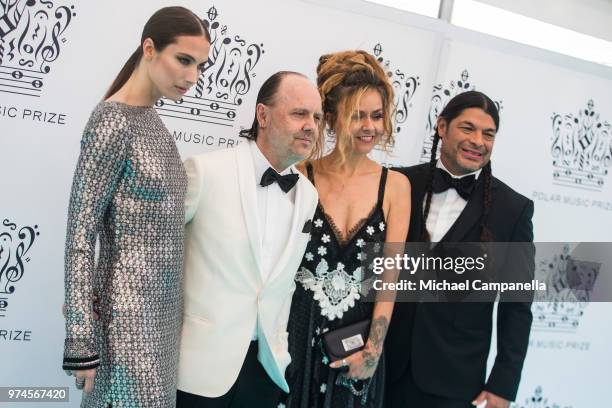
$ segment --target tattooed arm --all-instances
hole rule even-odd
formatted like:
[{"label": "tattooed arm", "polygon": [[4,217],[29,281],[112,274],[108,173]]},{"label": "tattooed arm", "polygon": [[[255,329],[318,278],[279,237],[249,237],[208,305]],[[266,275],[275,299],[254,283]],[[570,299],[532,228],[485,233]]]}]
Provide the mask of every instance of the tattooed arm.
[{"label": "tattooed arm", "polygon": [[367,378],[372,377],[377,367],[382,351],[384,342],[389,324],[390,317],[393,307],[393,303],[383,303],[390,306],[389,317],[385,316],[386,312],[385,312],[378,317],[373,319],[371,324],[369,337],[365,347],[362,351],[365,369],[357,378]]},{"label": "tattooed arm", "polygon": [[[365,379],[373,376],[378,365],[393,310],[395,298],[395,292],[390,290],[382,290],[377,293],[370,328],[369,336],[364,349],[345,358],[349,367],[348,378]],[[390,170],[388,175],[387,186],[383,203],[383,207],[386,217],[387,230],[384,256],[394,258],[396,254],[403,253],[404,245],[408,231],[410,216],[410,184],[408,180],[403,174]],[[380,277],[383,282],[397,282],[398,273],[397,269],[387,269]],[[338,361],[330,365],[334,368],[342,367],[342,362]]]}]

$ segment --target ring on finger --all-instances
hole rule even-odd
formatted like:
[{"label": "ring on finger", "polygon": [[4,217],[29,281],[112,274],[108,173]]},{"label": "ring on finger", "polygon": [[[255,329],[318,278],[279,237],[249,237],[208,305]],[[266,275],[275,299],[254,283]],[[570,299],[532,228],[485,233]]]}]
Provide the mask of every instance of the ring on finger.
[{"label": "ring on finger", "polygon": [[347,359],[342,359],[342,366],[344,367],[348,366],[348,364],[346,360]]},{"label": "ring on finger", "polygon": [[85,378],[76,378],[75,381],[75,385],[77,389],[81,390],[84,388],[85,382]]}]

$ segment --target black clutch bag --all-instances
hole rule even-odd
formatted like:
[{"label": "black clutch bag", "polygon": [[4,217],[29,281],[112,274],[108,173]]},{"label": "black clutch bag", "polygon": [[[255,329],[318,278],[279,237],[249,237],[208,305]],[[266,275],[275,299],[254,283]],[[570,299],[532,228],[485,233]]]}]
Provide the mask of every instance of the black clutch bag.
[{"label": "black clutch bag", "polygon": [[370,318],[323,334],[322,337],[326,353],[332,362],[340,360],[364,348],[368,337],[370,326]]}]

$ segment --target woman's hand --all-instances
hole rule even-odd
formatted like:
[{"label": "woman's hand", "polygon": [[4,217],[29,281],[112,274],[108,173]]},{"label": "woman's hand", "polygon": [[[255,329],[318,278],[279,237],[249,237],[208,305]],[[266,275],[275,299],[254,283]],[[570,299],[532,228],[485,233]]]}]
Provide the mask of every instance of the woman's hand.
[{"label": "woman's hand", "polygon": [[376,352],[371,342],[368,341],[364,349],[358,352],[354,353],[342,360],[336,361],[330,364],[331,369],[332,368],[350,367],[346,377],[355,379],[364,380],[372,377],[376,370],[380,356],[380,353]]},{"label": "woman's hand", "polygon": [[387,302],[377,302],[375,305],[374,315],[382,314],[372,319],[368,340],[363,350],[352,354],[344,359],[330,364],[330,368],[350,367],[346,377],[357,379],[367,379],[372,377],[376,370],[381,355],[383,350],[383,346],[388,326],[388,319],[387,315],[391,316],[393,303]]},{"label": "woman's hand", "polygon": [[96,368],[91,369],[83,370],[73,370],[71,374],[75,376],[76,389],[82,389],[86,393],[91,393],[93,390],[96,373]]}]

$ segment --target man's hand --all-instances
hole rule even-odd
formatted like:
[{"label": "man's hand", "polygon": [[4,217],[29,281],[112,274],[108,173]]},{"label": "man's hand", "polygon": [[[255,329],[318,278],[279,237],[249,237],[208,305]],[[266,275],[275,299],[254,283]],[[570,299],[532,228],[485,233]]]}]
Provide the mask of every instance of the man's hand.
[{"label": "man's hand", "polygon": [[486,391],[482,391],[476,398],[472,403],[475,406],[477,406],[486,401],[486,405],[482,408],[509,408],[509,401],[502,398],[492,393]]}]

